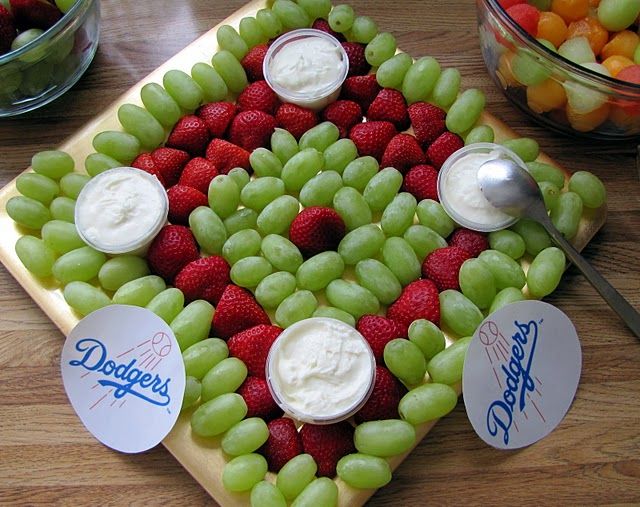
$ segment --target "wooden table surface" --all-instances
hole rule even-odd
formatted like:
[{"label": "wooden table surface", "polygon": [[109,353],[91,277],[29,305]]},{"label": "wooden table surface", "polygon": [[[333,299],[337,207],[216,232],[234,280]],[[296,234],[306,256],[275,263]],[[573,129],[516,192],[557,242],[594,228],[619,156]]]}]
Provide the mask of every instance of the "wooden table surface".
[{"label": "wooden table surface", "polygon": [[[559,428],[541,442],[517,452],[501,452],[488,447],[476,436],[465,414],[463,403],[439,423],[395,473],[392,482],[373,496],[369,505],[476,504],[640,504],[640,344],[577,271],[571,267],[549,301],[567,313],[577,328],[583,347],[583,372],[575,401]],[[88,434],[68,403],[59,373],[59,358],[64,338],[4,268],[0,268],[0,504],[162,504],[207,505],[216,504],[162,446],[139,455],[121,455],[102,446]],[[511,106],[491,82],[485,70],[478,43],[474,3],[469,0],[421,1],[360,0],[352,2],[358,13],[367,14],[396,36],[401,47],[414,57],[432,55],[444,65],[461,69],[464,87],[477,86],[487,94],[487,108],[522,135],[536,138],[544,151],[571,170],[588,169],[604,180],[608,191],[609,214],[607,222],[583,253],[636,307],[640,309],[640,190],[635,143],[609,144],[576,140],[550,133]],[[62,98],[36,112],[0,121],[0,185],[6,184],[27,166],[33,153],[56,146],[153,69],[240,7],[243,0],[216,2],[209,0],[168,1],[102,0],[102,35],[96,58],[80,82]]]}]

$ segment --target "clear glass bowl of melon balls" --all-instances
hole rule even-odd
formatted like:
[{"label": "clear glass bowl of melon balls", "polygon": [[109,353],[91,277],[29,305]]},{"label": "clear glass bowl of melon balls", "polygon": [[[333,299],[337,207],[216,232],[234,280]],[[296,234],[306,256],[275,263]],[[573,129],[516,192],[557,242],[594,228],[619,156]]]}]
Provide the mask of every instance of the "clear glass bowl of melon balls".
[{"label": "clear glass bowl of melon balls", "polygon": [[0,118],[12,116],[34,110],[56,99],[76,83],[91,63],[98,46],[100,18],[99,0],[63,0],[26,2],[22,0],[0,0]]},{"label": "clear glass bowl of melon balls", "polygon": [[479,30],[482,53],[490,75],[508,98],[535,120],[564,133],[609,140],[624,140],[640,136],[640,45],[639,28],[640,0],[514,0],[477,0]]}]

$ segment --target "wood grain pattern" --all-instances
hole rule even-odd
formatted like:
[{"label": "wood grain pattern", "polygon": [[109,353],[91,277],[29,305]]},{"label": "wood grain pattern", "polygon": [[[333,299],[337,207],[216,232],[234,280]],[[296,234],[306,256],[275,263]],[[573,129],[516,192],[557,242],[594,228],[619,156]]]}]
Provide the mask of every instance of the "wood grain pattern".
[{"label": "wood grain pattern", "polygon": [[[487,448],[475,435],[466,418],[463,404],[433,429],[395,473],[392,483],[375,494],[371,505],[424,504],[532,502],[574,504],[635,503],[640,501],[639,431],[640,345],[574,269],[568,271],[558,291],[548,300],[570,315],[582,338],[584,356],[583,373],[576,401],[558,430],[534,446],[512,454]],[[59,374],[58,363],[63,336],[3,268],[0,272],[0,407],[0,503],[117,504],[213,504],[210,498],[162,447],[137,456],[120,455],[98,445],[85,431],[66,400]],[[522,134],[538,138],[544,151],[573,171],[586,167],[604,179],[610,195],[608,222],[583,253],[636,306],[640,306],[640,274],[637,260],[640,236],[640,189],[633,145],[593,143],[558,137],[538,127],[503,98],[488,78],[482,62],[475,31],[475,12],[469,2],[403,1],[401,7],[390,12],[388,2],[363,0],[352,2],[357,11],[371,16],[398,38],[399,46],[413,56],[434,55],[446,66],[459,66],[465,86],[478,86],[488,95],[488,109]],[[4,185],[26,167],[33,152],[59,144],[144,76],[241,6],[240,0],[220,3],[205,0],[180,2],[144,2],[104,0],[101,44],[90,70],[68,94],[40,111],[0,123],[0,145],[4,161],[0,167],[0,184]]]}]

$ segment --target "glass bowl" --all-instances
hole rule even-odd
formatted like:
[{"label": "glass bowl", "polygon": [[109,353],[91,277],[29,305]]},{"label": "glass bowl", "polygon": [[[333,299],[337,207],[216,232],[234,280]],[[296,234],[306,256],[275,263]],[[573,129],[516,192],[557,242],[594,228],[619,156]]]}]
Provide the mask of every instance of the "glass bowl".
[{"label": "glass bowl", "polygon": [[510,18],[496,0],[476,0],[481,49],[485,63],[491,77],[508,99],[536,121],[563,133],[604,140],[627,140],[640,135],[640,85],[626,82],[601,74],[566,59],[542,44],[528,34]]},{"label": "glass bowl", "polygon": [[31,111],[48,103],[57,98],[75,84],[91,63],[98,45],[100,18],[100,0],[78,0],[68,12],[54,25],[37,38],[20,48],[0,56],[0,117],[7,117]]}]

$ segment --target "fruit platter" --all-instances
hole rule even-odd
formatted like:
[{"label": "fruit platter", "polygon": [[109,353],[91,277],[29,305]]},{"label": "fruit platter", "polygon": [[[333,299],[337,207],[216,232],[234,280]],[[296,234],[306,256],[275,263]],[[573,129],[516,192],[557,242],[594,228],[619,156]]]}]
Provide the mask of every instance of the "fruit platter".
[{"label": "fruit platter", "polygon": [[[566,264],[535,224],[520,222],[507,229],[484,235],[456,225],[442,208],[436,191],[438,171],[450,156],[465,145],[494,141],[517,153],[540,184],[554,222],[581,249],[605,222],[604,192],[598,179],[583,171],[570,175],[539,151],[536,141],[520,137],[485,110],[482,91],[460,88],[460,73],[428,57],[414,59],[398,50],[394,37],[365,14],[326,2],[277,0],[269,7],[259,0],[248,4],[149,75],[57,149],[35,154],[31,167],[2,190],[0,221],[8,238],[0,247],[1,261],[65,335],[84,315],[114,302],[147,307],[169,323],[181,347],[188,377],[183,413],[163,444],[215,499],[223,505],[283,505],[359,505],[391,480],[391,473],[440,418],[456,406],[466,343],[486,314],[516,300],[546,297],[558,285]],[[371,395],[348,419],[330,424],[301,423],[283,415],[264,376],[271,345],[285,332],[312,318],[337,320],[363,335],[375,359]],[[304,106],[280,99],[275,58],[270,66],[268,40],[309,27],[337,39],[344,72],[340,89],[328,87],[324,96],[304,96]],[[103,217],[90,206],[106,194],[105,187],[84,204],[81,196],[120,166],[130,166],[162,185],[169,224],[154,218],[153,190],[131,206],[145,206],[150,222],[132,228],[130,235],[147,232],[120,251],[123,235],[94,234]]]}]

